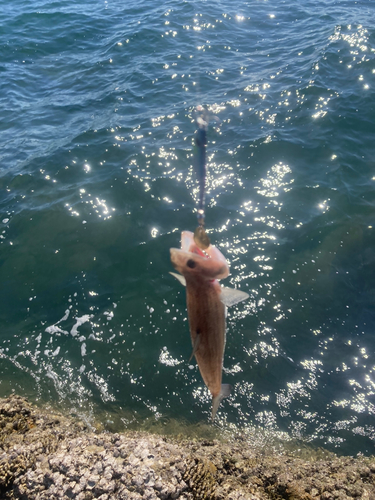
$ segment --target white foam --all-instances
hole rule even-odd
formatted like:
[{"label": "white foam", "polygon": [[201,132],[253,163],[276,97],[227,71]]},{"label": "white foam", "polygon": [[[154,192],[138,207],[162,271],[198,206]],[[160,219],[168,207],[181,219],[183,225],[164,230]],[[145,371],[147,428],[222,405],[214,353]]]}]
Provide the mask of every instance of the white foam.
[{"label": "white foam", "polygon": [[60,333],[67,335],[68,333],[67,331],[63,330],[56,326],[57,325],[63,321],[67,320],[69,316],[70,312],[69,309],[67,309],[63,317],[53,325],[50,326],[45,329],[46,332],[51,334]]},{"label": "white foam", "polygon": [[105,311],[103,314],[107,316],[107,320],[109,321],[114,317],[114,313],[111,311],[107,312],[109,311]]},{"label": "white foam", "polygon": [[81,354],[83,358],[86,354],[86,344],[84,343],[82,343],[81,348]]},{"label": "white foam", "polygon": [[66,335],[68,335],[69,332],[62,329],[55,325],[51,325],[45,329],[46,332],[51,334],[62,333]]},{"label": "white foam", "polygon": [[57,323],[57,324],[68,319],[70,312],[70,310],[68,309],[65,310],[65,314]]},{"label": "white foam", "polygon": [[76,336],[78,333],[78,328],[83,324],[89,321],[90,317],[90,315],[84,315],[81,317],[76,317],[76,322],[74,326],[72,328],[70,332],[72,336]]}]

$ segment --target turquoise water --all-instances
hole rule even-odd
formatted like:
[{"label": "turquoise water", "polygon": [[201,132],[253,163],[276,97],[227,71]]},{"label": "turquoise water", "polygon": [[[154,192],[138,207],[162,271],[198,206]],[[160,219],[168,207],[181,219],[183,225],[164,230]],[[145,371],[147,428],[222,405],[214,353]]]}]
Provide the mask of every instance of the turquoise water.
[{"label": "turquoise water", "polygon": [[222,403],[215,426],[235,432],[259,427],[278,437],[299,439],[343,453],[374,453],[375,427],[374,247],[375,167],[373,154],[375,103],[375,5],[368,1],[336,1],[166,2],[160,6],[150,1],[16,1],[4,3],[0,10],[0,100],[1,104],[0,195],[1,210],[0,269],[0,397],[15,391],[41,403],[49,402],[71,412],[123,426],[177,422],[192,426],[208,420],[211,404],[195,363],[188,362],[191,352],[183,288],[170,275],[169,247],[179,246],[180,232],[196,227],[197,187],[193,171],[194,108],[201,103],[220,118],[220,127],[208,131],[207,224],[211,239],[231,263],[231,276],[224,283],[249,292],[250,300],[230,309],[223,381],[234,386],[233,395]]}]

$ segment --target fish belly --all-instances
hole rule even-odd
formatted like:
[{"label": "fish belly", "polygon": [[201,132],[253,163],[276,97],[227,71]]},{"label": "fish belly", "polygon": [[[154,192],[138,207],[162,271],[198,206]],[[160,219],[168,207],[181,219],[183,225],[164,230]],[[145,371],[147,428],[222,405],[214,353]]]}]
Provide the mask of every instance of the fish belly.
[{"label": "fish belly", "polygon": [[220,394],[221,388],[223,358],[225,346],[225,307],[220,300],[214,287],[208,282],[205,283],[192,285],[187,284],[187,306],[191,338],[193,346],[196,346],[195,355],[201,375],[206,385],[214,397]]}]

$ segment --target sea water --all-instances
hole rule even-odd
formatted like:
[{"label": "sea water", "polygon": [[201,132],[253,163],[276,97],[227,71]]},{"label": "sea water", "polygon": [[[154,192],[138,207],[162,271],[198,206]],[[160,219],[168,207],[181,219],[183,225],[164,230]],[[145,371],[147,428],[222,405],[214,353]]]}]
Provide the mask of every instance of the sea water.
[{"label": "sea water", "polygon": [[184,290],[170,274],[169,247],[179,247],[181,230],[195,230],[198,190],[193,168],[195,106],[202,105],[219,119],[209,126],[206,226],[211,240],[230,261],[231,274],[224,284],[249,292],[250,299],[229,310],[223,381],[233,386],[232,395],[221,404],[212,432],[260,432],[349,454],[374,453],[375,332],[375,172],[374,153],[375,81],[375,3],[368,1],[174,1],[131,1],[13,0],[0,7],[0,263],[0,396],[17,393],[116,428],[141,425],[186,426],[209,425],[211,399],[194,361],[188,361],[191,353]]}]

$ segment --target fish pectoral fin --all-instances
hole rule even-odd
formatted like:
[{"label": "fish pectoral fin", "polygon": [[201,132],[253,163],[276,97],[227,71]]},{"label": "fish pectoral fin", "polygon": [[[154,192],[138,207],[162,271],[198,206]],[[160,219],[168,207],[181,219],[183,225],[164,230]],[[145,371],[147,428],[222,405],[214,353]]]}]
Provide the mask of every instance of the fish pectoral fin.
[{"label": "fish pectoral fin", "polygon": [[197,334],[195,339],[194,341],[193,350],[191,355],[189,359],[189,363],[191,361],[198,349],[201,337],[200,338],[200,334]]},{"label": "fish pectoral fin", "polygon": [[217,411],[220,404],[222,400],[230,395],[232,388],[233,387],[229,384],[222,384],[221,386],[221,390],[220,394],[212,399],[212,413],[211,418],[213,422],[214,419]]},{"label": "fish pectoral fin", "polygon": [[220,298],[221,302],[225,304],[228,307],[235,305],[240,302],[245,300],[249,298],[249,296],[246,292],[240,291],[240,290],[227,287],[221,287],[221,293]]},{"label": "fish pectoral fin", "polygon": [[168,273],[170,274],[174,277],[184,286],[186,286],[186,281],[185,277],[177,273],[172,272]]}]

